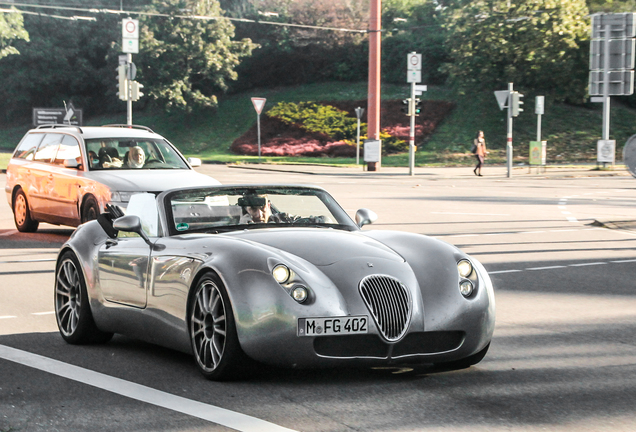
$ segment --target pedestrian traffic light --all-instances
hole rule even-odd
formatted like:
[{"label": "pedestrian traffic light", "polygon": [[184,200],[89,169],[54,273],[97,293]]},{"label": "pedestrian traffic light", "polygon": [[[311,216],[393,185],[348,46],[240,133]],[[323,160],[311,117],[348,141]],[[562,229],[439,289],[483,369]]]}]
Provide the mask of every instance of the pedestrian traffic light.
[{"label": "pedestrian traffic light", "polygon": [[144,87],[144,86],[136,81],[132,81],[131,86],[131,97],[132,101],[136,101],[140,99],[140,97],[144,94],[139,90]]},{"label": "pedestrian traffic light", "polygon": [[126,65],[119,65],[117,69],[118,75],[117,77],[118,81],[118,95],[119,99],[124,100],[128,100],[128,83],[126,77]]},{"label": "pedestrian traffic light", "polygon": [[411,99],[410,98],[402,100],[402,104],[401,111],[407,115],[407,116],[411,116],[412,115],[411,108]]},{"label": "pedestrian traffic light", "polygon": [[415,99],[414,115],[419,115],[420,111],[421,113],[421,109],[422,101],[418,98]]},{"label": "pedestrian traffic light", "polygon": [[517,117],[520,112],[524,112],[521,106],[524,102],[520,99],[525,95],[519,93],[515,91],[514,90],[511,94],[511,116],[513,117]]}]

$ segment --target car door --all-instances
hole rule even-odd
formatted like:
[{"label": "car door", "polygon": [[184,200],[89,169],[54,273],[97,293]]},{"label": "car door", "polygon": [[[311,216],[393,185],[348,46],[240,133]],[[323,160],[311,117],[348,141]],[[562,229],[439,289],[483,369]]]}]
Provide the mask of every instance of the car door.
[{"label": "car door", "polygon": [[54,176],[52,170],[52,161],[57,151],[62,135],[57,133],[47,133],[42,140],[35,153],[33,160],[29,165],[27,169],[27,175],[29,179],[28,191],[27,194],[30,200],[32,210],[34,214],[50,215],[52,204],[50,199],[52,194]]},{"label": "car door", "polygon": [[99,248],[98,261],[99,281],[104,298],[109,301],[142,308],[146,306],[148,265],[150,254],[150,248],[143,239],[138,237],[119,237],[115,239],[110,239]]},{"label": "car door", "polygon": [[81,185],[79,174],[81,167],[73,168],[68,168],[64,167],[64,161],[69,159],[74,160],[79,164],[83,164],[79,144],[76,138],[70,135],[64,135],[59,145],[56,156],[53,160],[51,194],[49,198],[51,202],[49,212],[63,220],[79,220],[78,199],[78,192]]},{"label": "car door", "polygon": [[[117,239],[109,239],[100,247],[98,255],[99,282],[105,299],[112,302],[138,307],[145,307],[147,303],[147,293],[151,289],[148,276],[151,248],[138,234],[119,232]],[[158,212],[154,195],[150,193],[139,193],[131,197],[126,213],[139,216],[145,233],[154,242],[158,236]]]}]

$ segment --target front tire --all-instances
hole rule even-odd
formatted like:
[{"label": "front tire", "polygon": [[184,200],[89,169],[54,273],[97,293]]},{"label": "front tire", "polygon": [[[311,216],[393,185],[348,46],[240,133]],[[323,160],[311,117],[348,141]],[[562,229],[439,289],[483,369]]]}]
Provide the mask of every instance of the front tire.
[{"label": "front tire", "polygon": [[95,325],[90,307],[84,278],[77,258],[73,252],[67,251],[60,257],[56,268],[55,291],[55,314],[59,330],[64,340],[70,344],[104,343],[110,340],[114,334],[100,331]]},{"label": "front tire", "polygon": [[212,273],[208,273],[199,280],[190,301],[189,309],[190,335],[195,361],[200,371],[207,379],[219,381],[238,378],[245,370],[247,358],[240,346],[231,304],[224,286],[216,275]]},{"label": "front tire", "polygon": [[13,199],[13,209],[15,225],[19,232],[36,232],[39,225],[39,222],[31,218],[30,211],[27,199],[23,189],[19,188],[16,192]]},{"label": "front tire", "polygon": [[100,213],[98,204],[95,198],[91,196],[86,198],[82,207],[81,218],[81,222],[85,223],[89,221],[97,219]]}]

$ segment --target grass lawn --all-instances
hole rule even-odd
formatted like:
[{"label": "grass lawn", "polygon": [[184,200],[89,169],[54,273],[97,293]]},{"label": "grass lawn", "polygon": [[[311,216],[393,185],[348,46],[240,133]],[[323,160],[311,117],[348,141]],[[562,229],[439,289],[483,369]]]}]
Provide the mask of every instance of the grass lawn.
[{"label": "grass lawn", "polygon": [[[250,97],[267,97],[266,110],[281,101],[294,102],[336,100],[362,100],[367,98],[367,82],[347,83],[334,82],[290,87],[255,90],[245,93],[222,96],[217,110],[188,114],[146,110],[133,113],[133,123],[147,126],[171,140],[185,155],[200,157],[206,162],[227,163],[258,163],[258,157],[232,154],[229,150],[230,144],[256,123],[256,115]],[[457,106],[424,144],[418,147],[415,164],[419,166],[472,165],[475,158],[469,152],[475,132],[484,130],[490,152],[489,164],[505,163],[506,111],[500,111],[492,90],[481,94],[459,95],[444,87],[428,86],[429,90],[422,95],[423,100],[452,100]],[[542,117],[542,139],[548,140],[548,163],[594,162],[596,158],[596,141],[601,137],[602,105],[575,106],[553,103],[547,95],[545,113]],[[536,127],[537,117],[534,113],[534,96],[526,92],[524,111],[514,122],[515,163],[526,162],[528,154],[528,142],[536,139]],[[617,141],[617,161],[622,160],[622,148],[627,139],[636,132],[636,111],[613,100],[611,124],[611,138]],[[9,156],[25,132],[31,128],[30,123],[0,130],[0,153],[0,168],[6,168]],[[262,157],[261,163],[283,163],[345,165],[355,165],[355,158],[269,157]],[[93,117],[84,112],[85,125],[98,125],[110,123],[125,123],[126,112],[113,115]],[[409,96],[410,87],[405,85],[383,85],[382,99],[403,99]],[[408,166],[408,154],[400,154],[382,157],[383,166]]]}]

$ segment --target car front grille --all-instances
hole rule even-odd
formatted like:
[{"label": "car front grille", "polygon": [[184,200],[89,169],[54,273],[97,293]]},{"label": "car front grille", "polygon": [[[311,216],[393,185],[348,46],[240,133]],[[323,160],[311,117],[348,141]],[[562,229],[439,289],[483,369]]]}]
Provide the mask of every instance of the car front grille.
[{"label": "car front grille", "polygon": [[378,327],[383,336],[389,341],[393,342],[399,340],[407,330],[411,315],[411,303],[409,293],[406,287],[398,280],[389,276],[379,275],[371,275],[363,279],[360,283],[360,292]]}]

